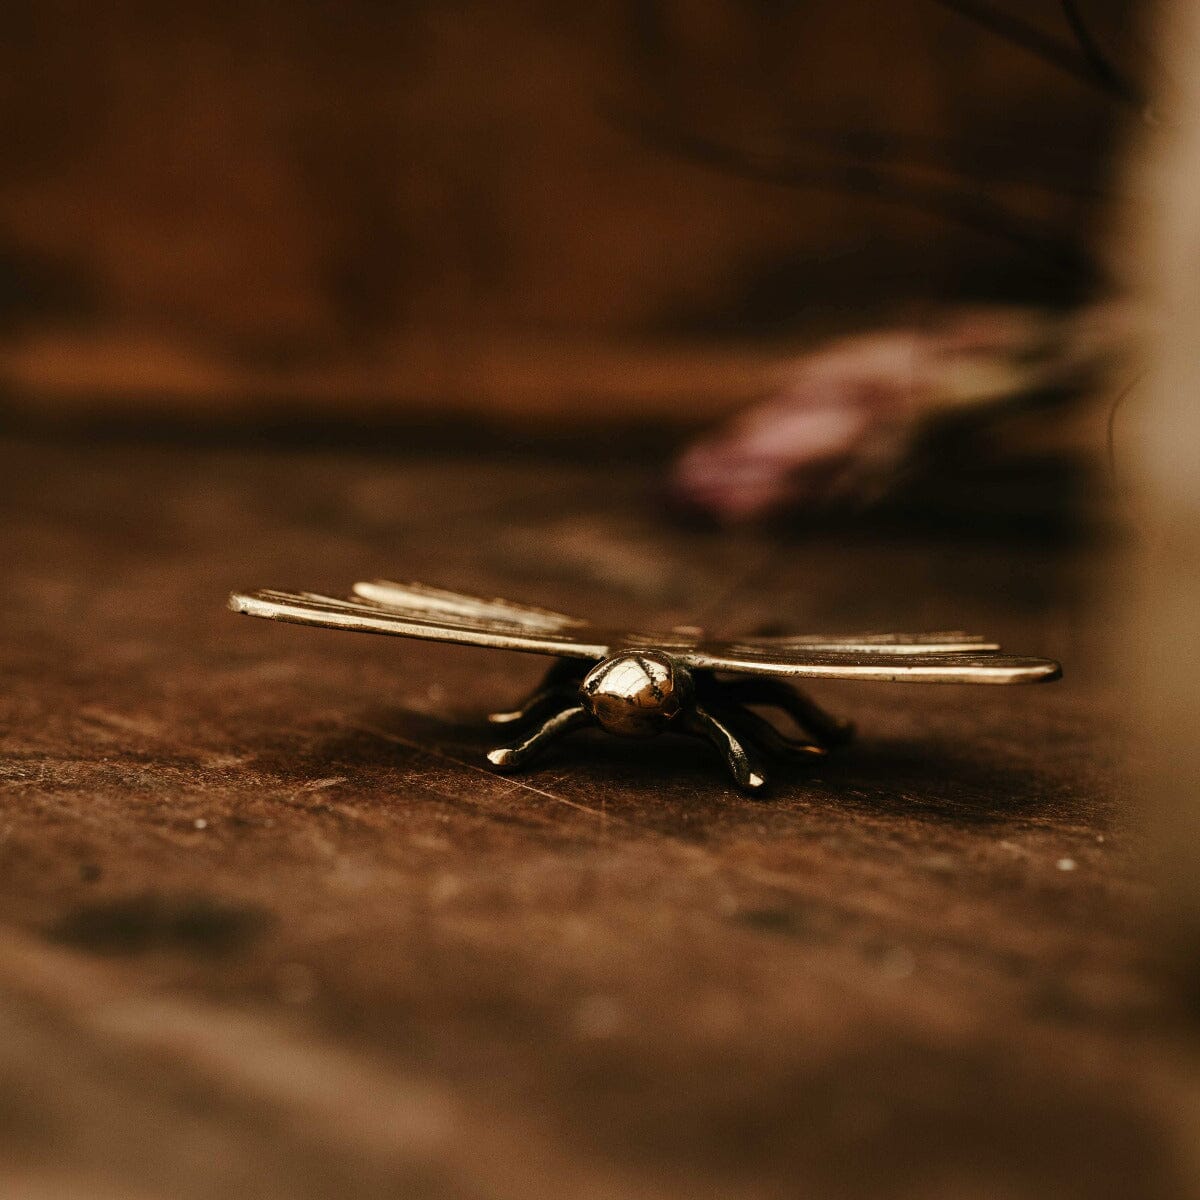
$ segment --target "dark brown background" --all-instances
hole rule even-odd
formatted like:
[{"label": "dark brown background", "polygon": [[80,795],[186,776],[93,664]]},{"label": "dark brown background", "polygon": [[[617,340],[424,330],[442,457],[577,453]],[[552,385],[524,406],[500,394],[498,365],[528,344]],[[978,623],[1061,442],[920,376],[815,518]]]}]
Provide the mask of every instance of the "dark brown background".
[{"label": "dark brown background", "polygon": [[[0,375],[22,408],[169,407],[173,397],[201,397],[209,414],[272,397],[293,404],[426,407],[437,400],[566,420],[603,398],[639,413],[719,410],[762,383],[764,350],[744,347],[857,324],[884,310],[953,297],[1046,299],[1087,285],[1070,264],[1091,252],[1118,109],[1085,87],[929,0],[739,3],[732,0],[666,0],[658,4],[279,2],[147,4],[20,1],[6,6],[0,65],[4,126],[0,136]],[[782,155],[812,186],[781,186],[696,162],[662,144],[662,127]],[[880,200],[854,169],[882,169],[889,191],[951,187],[970,204],[1008,209],[1032,248],[915,203]],[[1135,17],[1117,0],[1087,6],[1097,37],[1131,70],[1141,60]],[[1057,6],[1016,0],[1008,8],[1065,37]]]}]

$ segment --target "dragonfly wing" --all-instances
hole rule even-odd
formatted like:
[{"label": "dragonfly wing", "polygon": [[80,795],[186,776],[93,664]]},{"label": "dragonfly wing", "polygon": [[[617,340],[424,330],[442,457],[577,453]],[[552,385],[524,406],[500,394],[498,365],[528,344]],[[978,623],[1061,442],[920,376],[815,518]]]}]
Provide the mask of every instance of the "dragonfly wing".
[{"label": "dragonfly wing", "polygon": [[265,590],[231,595],[230,607],[239,613],[286,622],[599,661],[617,648],[654,645],[696,669],[797,678],[831,678],[917,682],[1010,683],[1048,681],[1062,674],[1058,664],[1048,660],[1000,655],[998,645],[974,635],[946,633],[920,635],[864,634],[832,638],[815,635],[781,638],[748,638],[733,642],[706,641],[694,631],[678,629],[664,635],[613,632],[568,615],[500,600],[489,600],[421,585],[380,581],[355,584],[355,596],[346,600],[314,594]]},{"label": "dragonfly wing", "polygon": [[426,620],[465,619],[472,622],[491,621],[532,629],[557,630],[586,627],[588,622],[575,617],[545,609],[523,605],[501,599],[487,599],[413,583],[405,584],[381,580],[354,583],[353,590],[355,597]]},{"label": "dragonfly wing", "polygon": [[559,629],[533,627],[527,622],[485,614],[451,614],[430,606],[420,613],[361,599],[340,599],[309,593],[296,593],[267,589],[231,595],[229,605],[233,611],[252,616],[297,624],[586,659],[597,660],[606,656],[611,639],[581,621],[576,627]]},{"label": "dragonfly wing", "polygon": [[743,643],[708,642],[678,653],[677,657],[695,669],[792,678],[858,679],[866,681],[997,684],[1049,682],[1062,676],[1058,663],[1039,658],[1004,655],[990,651],[966,653],[897,653],[894,649],[830,650],[804,646],[766,646]]},{"label": "dragonfly wing", "polygon": [[757,651],[797,649],[803,651],[849,653],[884,653],[902,655],[958,654],[980,654],[998,652],[1001,647],[998,643],[979,635],[955,631],[919,634],[883,633],[864,633],[835,636],[821,635],[806,635],[775,637],[748,637],[739,639],[735,645]]}]

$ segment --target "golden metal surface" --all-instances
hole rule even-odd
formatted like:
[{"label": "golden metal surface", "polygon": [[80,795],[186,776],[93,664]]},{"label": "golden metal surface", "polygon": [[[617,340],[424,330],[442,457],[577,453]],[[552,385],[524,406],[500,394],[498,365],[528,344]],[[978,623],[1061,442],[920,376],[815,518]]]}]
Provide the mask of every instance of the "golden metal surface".
[{"label": "golden metal surface", "polygon": [[692,702],[694,689],[689,671],[676,663],[665,653],[651,650],[640,653],[618,654],[604,659],[587,673],[579,688],[585,708],[603,729],[620,736],[641,737],[652,736],[664,731]]},{"label": "golden metal surface", "polygon": [[[851,725],[828,714],[782,681],[795,678],[858,679],[864,681],[993,684],[1048,682],[1061,677],[1060,665],[1050,660],[1001,654],[999,644],[962,632],[924,634],[864,633],[839,636],[744,637],[735,641],[709,640],[699,628],[679,626],[664,634],[600,627],[580,618],[498,599],[485,599],[421,585],[376,581],[355,583],[351,599],[269,590],[233,594],[228,604],[237,613],[285,622],[550,655],[558,659],[536,691],[515,711],[491,714],[491,721],[523,731],[517,741],[488,753],[489,762],[501,770],[518,769],[558,736],[592,723],[620,736],[650,736],[672,728],[705,739],[717,748],[739,787],[756,792],[767,782],[758,745],[792,758],[818,755],[850,735]],[[778,708],[813,737],[813,742],[793,742],[745,706]],[[719,677],[725,673],[752,677],[731,682]]]}]

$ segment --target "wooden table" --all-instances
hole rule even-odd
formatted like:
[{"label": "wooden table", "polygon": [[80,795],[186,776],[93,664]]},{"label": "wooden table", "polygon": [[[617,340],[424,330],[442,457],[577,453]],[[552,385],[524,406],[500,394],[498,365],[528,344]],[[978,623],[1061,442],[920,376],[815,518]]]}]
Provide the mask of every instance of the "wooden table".
[{"label": "wooden table", "polygon": [[[1197,1089],[1185,1007],[1156,963],[1136,801],[1120,779],[1119,699],[1105,664],[1112,556],[1103,546],[890,533],[782,538],[681,529],[658,510],[651,463],[602,443],[583,457],[157,445],[41,439],[0,446],[4,531],[0,788],[0,1105],[6,1197],[922,1197],[1175,1197],[1194,1187]],[[1067,662],[1066,682],[1041,689],[827,685],[818,697],[860,722],[860,741],[815,769],[786,771],[769,801],[738,796],[700,746],[672,740],[629,746],[587,735],[519,778],[482,771],[479,715],[512,699],[501,654],[252,623],[223,609],[230,588],[263,584],[331,589],[378,575],[422,579],[604,617],[617,610],[660,626],[697,617],[725,632],[779,623],[805,630],[968,627]],[[516,659],[531,684],[542,662]]]}]

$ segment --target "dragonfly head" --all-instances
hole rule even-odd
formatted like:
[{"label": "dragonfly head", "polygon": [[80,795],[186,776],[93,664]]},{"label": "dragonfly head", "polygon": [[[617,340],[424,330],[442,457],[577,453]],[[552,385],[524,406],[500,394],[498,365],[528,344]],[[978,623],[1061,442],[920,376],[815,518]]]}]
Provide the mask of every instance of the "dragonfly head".
[{"label": "dragonfly head", "polygon": [[691,698],[693,690],[690,671],[662,651],[646,650],[614,655],[598,663],[585,677],[580,688],[583,704],[600,725],[610,733],[632,737],[652,736],[663,731],[685,709]]}]

